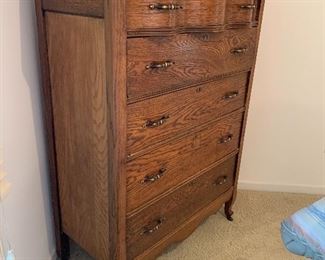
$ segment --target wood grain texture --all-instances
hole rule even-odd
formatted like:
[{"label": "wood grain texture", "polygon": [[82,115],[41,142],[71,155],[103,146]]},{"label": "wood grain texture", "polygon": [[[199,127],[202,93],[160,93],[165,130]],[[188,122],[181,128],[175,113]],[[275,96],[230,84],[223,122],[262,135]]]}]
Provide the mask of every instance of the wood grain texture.
[{"label": "wood grain texture", "polygon": [[122,260],[126,259],[126,200],[126,173],[125,169],[126,161],[126,104],[126,62],[127,58],[126,53],[126,33],[125,0],[112,1],[110,0],[105,0],[105,10],[104,14],[105,20],[105,44],[106,54],[105,52],[107,70],[106,71],[106,77],[108,93],[108,122],[107,127],[109,131],[109,184],[109,228],[108,233],[110,246],[109,255],[109,259],[114,259]]},{"label": "wood grain texture", "polygon": [[105,69],[104,52],[104,25],[103,20],[76,16],[48,13],[46,17],[48,46],[54,118],[55,140],[57,155],[60,198],[61,214],[63,230],[79,244],[85,248],[90,254],[99,259],[107,259],[108,255],[108,166],[107,161],[108,155],[107,138],[107,97],[104,74]]},{"label": "wood grain texture", "polygon": [[163,1],[157,2],[149,0],[144,0],[140,1],[136,0],[127,0],[127,25],[128,31],[167,31],[183,29],[188,29],[203,28],[210,29],[225,28],[229,24],[247,24],[255,22],[254,15],[255,9],[247,9],[241,8],[242,5],[251,4],[259,1],[253,0],[179,0],[172,3],[178,5],[182,8],[171,10],[164,10],[150,9],[149,5],[154,3],[169,4],[171,3],[167,1]]},{"label": "wood grain texture", "polygon": [[[227,0],[226,11],[225,19],[227,24],[236,24],[251,23],[255,20],[255,16],[254,15],[257,9],[257,5],[259,1],[255,0]],[[246,9],[241,7],[249,4],[254,5],[256,5],[256,8],[252,9]]]},{"label": "wood grain texture", "polygon": [[247,121],[248,115],[249,102],[250,100],[252,88],[255,69],[256,63],[256,58],[260,36],[264,8],[265,0],[261,0],[259,3],[258,8],[259,12],[258,15],[259,15],[258,19],[260,22],[257,30],[256,40],[255,38],[256,44],[255,55],[254,64],[252,69],[250,75],[248,86],[248,94],[246,100],[246,101],[248,105],[244,115],[243,125],[241,133],[240,152],[239,151],[238,163],[236,171],[234,190],[233,194],[231,198],[225,205],[225,213],[227,214],[232,213],[232,209],[233,205],[235,202],[237,194],[237,190],[239,175],[241,160],[242,157],[244,140]]},{"label": "wood grain texture", "polygon": [[[127,208],[129,212],[142,205],[152,199],[174,187],[176,187],[185,180],[189,178],[238,148],[242,119],[242,112],[236,112],[210,125],[205,129],[187,136],[170,142],[127,163]],[[147,176],[151,176],[156,174],[163,168],[165,169],[164,176],[155,182],[149,183],[142,183]],[[222,143],[221,140],[232,134],[232,138],[226,143]]]},{"label": "wood grain texture", "polygon": [[42,85],[41,87],[42,93],[42,101],[44,122],[46,139],[47,157],[49,168],[50,189],[51,201],[54,225],[54,230],[56,246],[56,253],[63,260],[67,259],[69,256],[69,238],[64,234],[62,229],[61,214],[59,195],[56,154],[54,128],[52,102],[52,95],[50,79],[49,66],[47,43],[46,28],[45,18],[43,13],[41,0],[35,0],[35,9],[37,17],[38,40],[38,44],[40,56]]},{"label": "wood grain texture", "polygon": [[51,11],[73,14],[98,17],[103,17],[104,11],[104,0],[42,0],[44,10]]},{"label": "wood grain texture", "polygon": [[[234,175],[236,167],[236,156],[207,172],[179,188],[171,194],[163,198],[156,203],[149,206],[137,214],[131,217],[127,221],[127,233],[128,257],[131,259],[143,252],[147,248],[153,245],[169,233],[176,227],[180,225],[199,210],[210,203],[233,185]],[[163,220],[158,230],[154,230],[151,234],[148,230],[153,228],[157,225],[157,220]]]},{"label": "wood grain texture", "polygon": [[[246,94],[248,79],[248,73],[243,73],[234,76],[194,87],[171,93],[154,98],[131,104],[127,107],[128,115],[128,153],[131,154],[161,141],[165,141],[192,128],[200,126],[217,119],[224,115],[242,107],[245,105]],[[159,126],[151,128],[145,126],[148,121],[156,121],[165,117],[166,119],[163,124]]]},{"label": "wood grain texture", "polygon": [[[129,31],[134,31],[146,29],[169,28],[169,29],[177,27],[201,27],[215,25],[222,25],[224,22],[224,17],[226,1],[224,0],[181,0],[176,2],[183,8],[176,10],[150,10],[149,5],[156,2],[151,0],[145,0],[141,1],[133,0],[128,0],[127,13],[127,26]],[[169,4],[169,2],[159,1],[157,2],[161,3]]]},{"label": "wood grain texture", "polygon": [[[148,10],[149,0],[120,0],[35,0],[38,19],[45,105],[45,115],[48,137],[52,196],[58,256],[68,260],[68,235],[97,259],[154,259],[164,248],[188,236],[200,222],[224,203],[228,216],[235,200],[240,160],[247,114],[246,108],[250,95],[264,0],[178,0],[184,9],[167,11]],[[144,227],[153,228],[161,215],[167,215],[167,219],[158,231],[144,238],[138,234]],[[218,173],[222,172],[229,177],[223,189],[213,189],[208,185],[214,177],[221,182]],[[142,127],[147,120],[156,123],[165,115],[169,116],[158,128]],[[221,96],[239,91],[237,97],[226,102]],[[254,9],[243,9],[240,5],[255,4]],[[228,163],[227,170],[214,171]],[[158,69],[145,68],[158,65],[163,67]],[[46,24],[42,18],[46,12]],[[197,191],[198,196],[189,196]],[[220,145],[221,140],[228,142]],[[236,53],[232,50],[243,50]]]},{"label": "wood grain texture", "polygon": [[157,258],[165,248],[172,245],[180,242],[189,236],[205,219],[211,215],[216,213],[222,206],[225,202],[229,200],[233,192],[233,188],[231,188],[222,194],[207,206],[203,208],[186,221],[185,221],[180,225],[176,227],[172,232],[167,235],[154,245],[146,250],[138,256],[133,259],[137,260],[153,260]]},{"label": "wood grain texture", "polygon": [[[127,40],[128,52],[128,95],[129,99],[148,96],[170,90],[174,90],[180,87],[214,78],[223,74],[250,69],[253,64],[255,52],[256,29],[242,29],[240,30],[231,30],[221,33],[180,34],[175,36],[165,37],[132,38]],[[161,62],[163,61],[171,61],[175,63],[166,68],[148,69],[145,67],[154,62]],[[238,49],[246,49],[245,53],[237,54],[231,52]]]}]

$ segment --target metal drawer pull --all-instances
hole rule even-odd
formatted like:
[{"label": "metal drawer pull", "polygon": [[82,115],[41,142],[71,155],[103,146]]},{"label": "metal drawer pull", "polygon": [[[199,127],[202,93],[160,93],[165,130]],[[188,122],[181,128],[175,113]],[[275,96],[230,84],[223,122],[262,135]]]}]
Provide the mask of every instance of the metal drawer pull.
[{"label": "metal drawer pull", "polygon": [[167,68],[173,65],[174,63],[175,65],[175,62],[168,60],[167,61],[157,62],[152,62],[151,64],[147,65],[146,64],[146,69],[154,69]]},{"label": "metal drawer pull", "polygon": [[223,144],[228,143],[233,139],[233,135],[232,134],[228,134],[230,135],[225,136],[220,139],[220,144]]},{"label": "metal drawer pull", "polygon": [[241,5],[240,8],[242,9],[251,10],[256,8],[256,5],[254,4],[249,4],[245,5]]},{"label": "metal drawer pull", "polygon": [[164,116],[159,119],[155,120],[147,120],[143,126],[143,128],[154,128],[158,127],[162,125],[166,122],[169,117],[168,115],[166,116]]},{"label": "metal drawer pull", "polygon": [[165,220],[165,218],[161,218],[155,221],[155,226],[151,227],[150,226],[146,227],[144,227],[142,233],[141,231],[141,235],[147,234],[151,234],[160,229],[160,228],[164,222]]},{"label": "metal drawer pull", "polygon": [[228,177],[226,176],[221,176],[223,177],[219,177],[215,183],[217,185],[223,185],[227,183]]},{"label": "metal drawer pull", "polygon": [[166,11],[172,10],[176,10],[183,9],[183,7],[181,5],[177,4],[168,4],[154,3],[156,4],[151,4],[149,5],[149,9],[154,10],[168,10]]},{"label": "metal drawer pull", "polygon": [[149,175],[145,176],[142,182],[143,183],[150,183],[148,182],[152,183],[158,180],[163,177],[166,171],[166,169],[164,168],[162,168],[158,171],[159,172],[153,175]]},{"label": "metal drawer pull", "polygon": [[248,48],[235,48],[230,51],[232,54],[242,54],[248,51]]},{"label": "metal drawer pull", "polygon": [[229,100],[235,98],[239,95],[239,92],[237,91],[232,91],[234,92],[230,92],[226,93],[224,97],[222,98],[225,100]]}]

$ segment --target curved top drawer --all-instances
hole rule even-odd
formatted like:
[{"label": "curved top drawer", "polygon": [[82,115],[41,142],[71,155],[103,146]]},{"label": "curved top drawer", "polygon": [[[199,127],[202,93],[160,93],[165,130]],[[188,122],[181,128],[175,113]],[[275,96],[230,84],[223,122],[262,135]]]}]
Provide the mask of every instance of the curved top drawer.
[{"label": "curved top drawer", "polygon": [[127,0],[127,27],[128,31],[143,31],[141,30],[153,31],[161,29],[166,30],[170,30],[183,28],[188,29],[199,28],[222,27],[228,24],[246,24],[255,22],[257,15],[260,0],[176,0],[172,1],[168,0]]},{"label": "curved top drawer", "polygon": [[251,29],[230,30],[220,33],[176,34],[176,36],[160,37],[131,38],[127,40],[128,53],[127,79],[128,87],[128,95],[129,101],[175,90],[188,85],[200,83],[204,81],[211,80],[222,75],[248,70],[252,67],[255,55],[256,43],[256,28]]}]

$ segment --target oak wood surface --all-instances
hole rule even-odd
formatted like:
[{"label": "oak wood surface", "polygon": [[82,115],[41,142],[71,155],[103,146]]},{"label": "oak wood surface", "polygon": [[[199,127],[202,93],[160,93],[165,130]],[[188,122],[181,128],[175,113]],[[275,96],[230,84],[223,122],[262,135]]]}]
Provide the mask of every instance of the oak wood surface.
[{"label": "oak wood surface", "polygon": [[[243,73],[234,76],[209,83],[186,89],[128,105],[127,109],[128,117],[128,153],[132,154],[137,151],[152,145],[160,141],[165,141],[178,134],[211,121],[215,120],[224,115],[244,106],[246,97],[246,90],[248,79],[247,73]],[[158,121],[163,118],[166,118],[162,125],[154,127],[150,127],[146,126],[147,122]]]},{"label": "oak wood surface", "polygon": [[140,1],[136,0],[127,0],[127,27],[129,31],[151,31],[174,30],[180,28],[189,28],[187,29],[200,28],[223,27],[227,24],[243,24],[252,23],[254,20],[254,13],[255,9],[242,8],[243,5],[252,4],[257,1],[251,0],[179,0],[171,3],[177,6],[171,10],[162,10],[150,8],[150,4],[155,4],[159,3],[164,4],[172,4],[168,1],[158,1],[144,0]]},{"label": "oak wood surface", "polygon": [[[52,197],[58,253],[63,260],[68,259],[68,235],[97,259],[154,259],[168,246],[187,237],[200,222],[224,203],[228,216],[235,200],[248,104],[252,85],[258,40],[261,27],[264,0],[188,0],[180,0],[172,4],[181,4],[183,9],[166,11],[148,10],[149,1],[121,0],[35,0],[38,20],[46,122],[48,137]],[[221,194],[210,193],[201,196],[202,205],[194,198],[181,194],[182,187],[188,186],[190,191],[196,184],[188,185],[199,176],[221,165],[233,156],[237,157],[231,181],[235,187]],[[157,232],[154,240],[138,240],[136,229],[142,227],[155,227],[155,219],[149,218],[163,209],[170,217]],[[188,205],[184,211],[175,206],[175,210],[164,209],[160,201],[171,201],[169,205],[176,205],[178,200],[168,200],[178,193],[179,202],[186,199]],[[212,102],[226,92],[235,92],[235,87],[240,94],[230,101]],[[162,124],[156,128],[141,128],[147,119],[151,125]],[[215,200],[210,205],[205,204],[212,194]],[[217,144],[216,138],[228,141],[224,144]],[[166,120],[159,121],[163,115],[169,116]],[[175,218],[175,214],[183,218],[182,222]],[[202,193],[210,190],[202,187]],[[241,7],[250,4],[250,9]],[[151,182],[142,183],[145,178]],[[195,212],[196,205],[201,208]],[[47,18],[44,24],[44,12]]]},{"label": "oak wood surface", "polygon": [[67,234],[81,245],[91,254],[100,260],[108,257],[108,238],[107,234],[108,226],[108,168],[107,159],[108,155],[107,138],[107,105],[106,101],[107,95],[105,86],[104,35],[104,25],[103,20],[76,16],[48,13],[46,16],[48,48],[50,71],[55,134],[58,168],[61,214],[63,229]]},{"label": "oak wood surface", "polygon": [[104,0],[42,0],[44,10],[73,14],[90,16],[99,17],[103,17],[104,13]]},{"label": "oak wood surface", "polygon": [[[173,187],[177,187],[182,182],[220,159],[238,148],[239,142],[239,135],[241,130],[242,116],[242,112],[236,112],[219,121],[212,124],[205,129],[201,131],[168,143],[133,160],[127,163],[127,210],[129,212],[142,205],[146,202]],[[159,173],[162,168],[165,169],[164,176],[155,182],[143,183],[145,178]],[[233,136],[226,143],[222,143],[222,139],[228,137],[229,135]]]},{"label": "oak wood surface", "polygon": [[[182,27],[208,26],[211,25],[221,25],[224,21],[225,5],[225,0],[181,0],[176,2],[181,6],[181,9],[173,10],[153,10],[149,8],[149,5],[157,2],[150,0],[145,0],[141,1],[133,0],[128,0],[127,15],[127,24],[128,30],[134,31],[148,29]],[[169,2],[160,1],[163,3],[168,4]]]},{"label": "oak wood surface", "polygon": [[[257,8],[258,0],[227,0],[226,11],[225,19],[227,24],[237,24],[250,23],[254,21],[255,19],[255,15]],[[243,8],[243,6],[246,6],[250,4],[253,5],[257,6],[253,9]]]},{"label": "oak wood surface", "polygon": [[42,84],[41,83],[42,100],[43,116],[46,140],[46,148],[48,164],[50,193],[53,219],[56,249],[56,253],[63,260],[68,259],[70,251],[69,244],[69,238],[64,234],[62,229],[61,214],[59,195],[56,154],[54,128],[52,102],[52,95],[49,70],[49,66],[46,31],[46,25],[41,0],[35,0],[35,9],[37,18],[38,40],[38,45],[40,57],[40,64]]},{"label": "oak wood surface", "polygon": [[105,44],[106,76],[108,95],[107,100],[109,113],[108,114],[108,124],[107,124],[109,139],[108,148],[109,146],[109,173],[108,171],[109,181],[108,185],[109,193],[109,229],[106,229],[109,239],[109,259],[125,260],[127,251],[126,244],[126,175],[125,166],[126,168],[126,115],[126,103],[127,99],[126,94],[126,63],[127,59],[126,52],[126,33],[125,0],[112,1],[110,0],[105,0],[104,18],[105,30]]},{"label": "oak wood surface", "polygon": [[233,188],[231,188],[222,194],[218,197],[212,202],[210,204],[203,208],[186,221],[185,221],[180,225],[178,226],[171,232],[154,245],[146,250],[138,256],[133,259],[138,260],[152,260],[156,259],[156,257],[160,255],[163,250],[169,246],[179,243],[190,235],[205,219],[211,215],[216,213],[219,208],[221,208],[224,203],[230,199],[233,192]]},{"label": "oak wood surface", "polygon": [[[128,79],[128,95],[129,99],[145,96],[149,96],[155,93],[162,93],[169,90],[175,90],[182,86],[210,79],[222,75],[251,68],[254,59],[255,51],[256,29],[242,29],[240,30],[231,30],[219,33],[180,34],[175,36],[165,37],[132,38],[127,40],[128,52],[128,65],[127,69]],[[165,68],[146,68],[153,62],[163,62],[170,61],[174,63]],[[232,53],[237,50],[243,50],[243,53]]]},{"label": "oak wood surface", "polygon": [[[137,214],[127,219],[127,233],[128,257],[131,259],[141,253],[147,248],[153,245],[196,212],[217,198],[221,194],[229,189],[233,184],[234,175],[236,166],[236,156],[214,168],[179,188],[175,192],[146,208]],[[159,230],[154,230],[151,234],[148,230],[152,229],[159,224]],[[157,224],[157,221],[163,222]]]},{"label": "oak wood surface", "polygon": [[235,203],[237,194],[237,190],[239,175],[240,167],[243,151],[244,140],[245,134],[248,115],[248,112],[249,104],[251,96],[253,81],[255,71],[256,61],[256,57],[260,38],[260,34],[262,26],[263,14],[265,2],[264,0],[263,0],[259,2],[258,8],[259,12],[255,15],[258,15],[259,25],[257,34],[255,39],[256,43],[255,58],[253,67],[251,71],[248,86],[248,94],[246,100],[248,106],[244,114],[243,125],[241,133],[240,151],[239,152],[238,161],[235,178],[234,192],[231,198],[225,205],[225,213],[228,214],[232,212],[232,208],[234,203]]}]

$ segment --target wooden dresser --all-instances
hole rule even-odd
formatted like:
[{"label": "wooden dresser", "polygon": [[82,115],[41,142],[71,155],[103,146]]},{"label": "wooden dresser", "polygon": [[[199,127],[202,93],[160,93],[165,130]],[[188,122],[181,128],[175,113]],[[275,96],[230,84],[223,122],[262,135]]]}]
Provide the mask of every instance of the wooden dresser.
[{"label": "wooden dresser", "polygon": [[155,259],[167,247],[186,238],[208,216],[215,213],[224,205],[226,218],[232,220],[232,206],[235,201],[239,167],[262,15],[264,0],[50,0],[35,0],[38,21],[39,43],[43,81],[44,112],[47,134],[52,202],[58,255],[63,259],[69,259],[69,241],[73,240],[96,259]]}]

